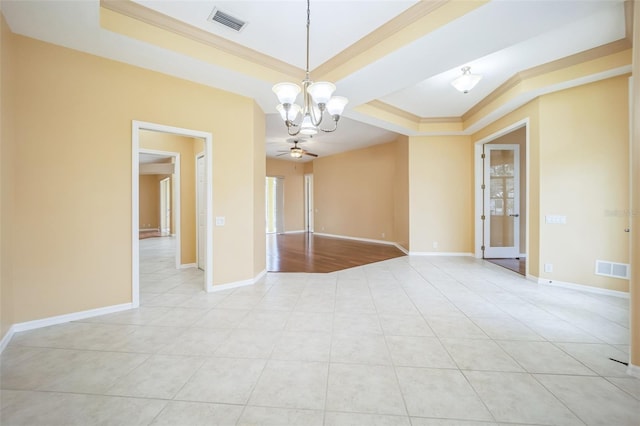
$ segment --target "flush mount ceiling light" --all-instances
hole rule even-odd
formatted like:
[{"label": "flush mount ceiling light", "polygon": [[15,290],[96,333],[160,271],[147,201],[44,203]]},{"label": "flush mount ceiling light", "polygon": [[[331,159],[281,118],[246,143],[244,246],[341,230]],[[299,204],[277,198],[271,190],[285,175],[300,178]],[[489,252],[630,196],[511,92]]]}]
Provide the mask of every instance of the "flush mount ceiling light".
[{"label": "flush mount ceiling light", "polygon": [[[277,84],[272,89],[277,96],[280,103],[276,108],[284,121],[289,135],[294,136],[299,134],[308,135],[315,135],[320,130],[324,132],[332,132],[336,130],[341,115],[348,101],[346,97],[332,96],[336,88],[334,84],[329,82],[314,82],[310,79],[309,64],[309,40],[310,18],[310,1],[307,0],[306,45],[306,76],[302,82],[303,102],[302,107],[295,103],[301,88],[297,84],[285,82]],[[331,116],[334,125],[330,128],[320,128],[325,111]],[[303,117],[300,121],[296,121],[299,114]]]},{"label": "flush mount ceiling light", "polygon": [[466,66],[461,69],[463,74],[450,83],[459,91],[463,93],[467,93],[476,86],[477,83],[481,80],[482,76],[480,75],[470,74],[470,66]]}]

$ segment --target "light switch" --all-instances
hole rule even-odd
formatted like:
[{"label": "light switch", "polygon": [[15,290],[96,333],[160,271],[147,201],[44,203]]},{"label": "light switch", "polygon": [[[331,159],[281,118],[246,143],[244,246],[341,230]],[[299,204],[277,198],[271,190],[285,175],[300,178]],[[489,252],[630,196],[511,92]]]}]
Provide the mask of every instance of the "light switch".
[{"label": "light switch", "polygon": [[550,224],[566,224],[567,222],[567,217],[563,215],[545,215],[545,223]]},{"label": "light switch", "polygon": [[224,226],[225,224],[225,217],[216,217],[215,220],[215,225],[218,226]]}]

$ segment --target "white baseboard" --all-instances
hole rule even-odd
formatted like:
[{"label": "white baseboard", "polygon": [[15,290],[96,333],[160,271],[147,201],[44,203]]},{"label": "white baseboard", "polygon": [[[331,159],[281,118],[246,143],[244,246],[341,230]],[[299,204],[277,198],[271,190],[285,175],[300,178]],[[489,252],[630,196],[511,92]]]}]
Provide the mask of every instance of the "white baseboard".
[{"label": "white baseboard", "polygon": [[627,370],[627,374],[636,378],[640,379],[640,366],[636,366],[630,363],[629,364]]},{"label": "white baseboard", "polygon": [[126,310],[132,309],[132,303],[125,303],[123,304],[115,305],[99,308],[77,312],[66,314],[19,323],[13,324],[0,342],[0,353],[4,350],[14,334],[18,332],[26,331],[45,327],[89,318],[112,313],[120,312]]},{"label": "white baseboard", "polygon": [[522,253],[518,255],[518,258],[522,259],[524,258],[525,260],[527,256],[526,253]]},{"label": "white baseboard", "polygon": [[0,354],[1,354],[9,343],[13,336],[15,332],[14,325],[12,325],[7,331],[0,341]]},{"label": "white baseboard", "polygon": [[385,240],[380,240],[364,238],[347,236],[333,234],[314,232],[314,235],[323,236],[327,237],[343,239],[359,241],[366,242],[382,244],[389,245],[397,245],[397,243],[391,241]]},{"label": "white baseboard", "polygon": [[566,288],[575,290],[580,291],[593,293],[598,294],[623,298],[629,298],[629,293],[625,292],[607,289],[600,288],[587,285],[553,280],[541,278],[537,279],[538,284],[548,285]]},{"label": "white baseboard", "polygon": [[284,234],[292,234],[301,233],[305,233],[308,231],[302,230],[295,230],[291,231],[285,231]]},{"label": "white baseboard", "polygon": [[189,264],[182,264],[180,265],[180,269],[185,269],[198,267],[196,263],[191,263]]},{"label": "white baseboard", "polygon": [[232,289],[252,285],[256,283],[266,275],[266,270],[267,269],[263,270],[253,278],[245,280],[228,283],[224,284],[208,286],[207,291],[209,293]]},{"label": "white baseboard", "polygon": [[444,256],[465,257],[474,256],[473,253],[457,252],[415,252],[411,251],[408,255],[415,256]]}]

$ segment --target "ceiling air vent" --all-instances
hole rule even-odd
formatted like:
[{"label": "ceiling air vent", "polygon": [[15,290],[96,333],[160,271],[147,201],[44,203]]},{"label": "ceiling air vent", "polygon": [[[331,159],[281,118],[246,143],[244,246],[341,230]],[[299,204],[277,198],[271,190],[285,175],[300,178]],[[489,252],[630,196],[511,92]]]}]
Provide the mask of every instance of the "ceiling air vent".
[{"label": "ceiling air vent", "polygon": [[247,22],[214,8],[207,21],[216,22],[225,26],[239,33],[247,24]]}]

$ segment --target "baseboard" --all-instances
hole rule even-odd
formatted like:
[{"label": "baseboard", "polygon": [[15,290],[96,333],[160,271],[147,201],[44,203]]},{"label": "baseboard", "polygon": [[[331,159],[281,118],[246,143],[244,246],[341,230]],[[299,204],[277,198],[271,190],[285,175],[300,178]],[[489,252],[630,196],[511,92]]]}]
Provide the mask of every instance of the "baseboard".
[{"label": "baseboard", "polygon": [[12,325],[7,331],[0,341],[0,354],[1,354],[9,343],[13,336],[15,332],[14,325]]},{"label": "baseboard", "polygon": [[182,264],[180,265],[180,269],[185,269],[198,267],[196,263],[191,263],[189,264]]},{"label": "baseboard", "polygon": [[518,258],[522,259],[526,259],[527,256],[526,253],[522,253],[518,255]]},{"label": "baseboard", "polygon": [[397,243],[391,241],[385,240],[379,240],[364,238],[347,236],[323,233],[314,232],[314,235],[323,236],[327,237],[358,241],[374,243],[380,244],[391,245],[397,246]]},{"label": "baseboard", "polygon": [[139,232],[159,232],[159,229],[157,228],[139,228]]},{"label": "baseboard", "polygon": [[623,298],[629,298],[629,293],[625,292],[601,288],[580,284],[559,281],[541,278],[538,278],[537,281],[538,284],[548,285],[560,287],[586,292]]},{"label": "baseboard", "polygon": [[394,243],[395,247],[399,249],[401,251],[406,255],[408,255],[410,254],[409,250],[406,249],[401,245],[397,243]]},{"label": "baseboard", "polygon": [[263,270],[253,278],[245,280],[228,283],[224,284],[208,286],[207,292],[211,293],[215,292],[247,286],[252,285],[256,283],[263,278],[266,274],[266,270],[267,269]]},{"label": "baseboard", "polygon": [[442,256],[463,257],[474,257],[473,253],[457,252],[415,252],[411,251],[408,255],[415,256]]},{"label": "baseboard", "polygon": [[107,314],[119,312],[132,309],[132,303],[127,303],[123,304],[115,305],[77,312],[50,317],[19,323],[13,324],[0,342],[0,352],[4,350],[14,334],[18,332],[26,331],[45,327],[89,318]]},{"label": "baseboard", "polygon": [[629,363],[627,370],[627,374],[636,378],[640,379],[640,366],[632,365],[634,364]]},{"label": "baseboard", "polygon": [[292,234],[301,233],[305,233],[308,231],[302,230],[294,230],[292,231],[286,231],[282,233],[287,234]]}]

